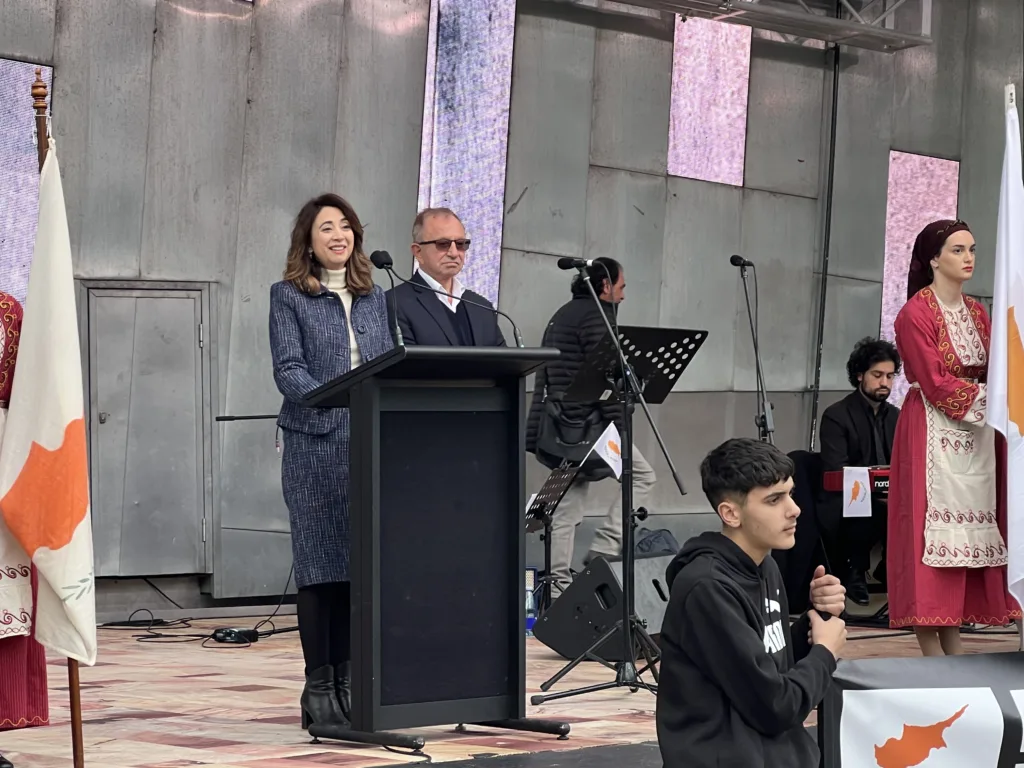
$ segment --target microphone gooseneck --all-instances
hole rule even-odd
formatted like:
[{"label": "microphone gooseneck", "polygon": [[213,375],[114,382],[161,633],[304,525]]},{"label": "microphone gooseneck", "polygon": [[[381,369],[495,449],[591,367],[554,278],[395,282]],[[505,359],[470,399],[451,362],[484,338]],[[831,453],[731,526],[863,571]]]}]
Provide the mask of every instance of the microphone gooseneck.
[{"label": "microphone gooseneck", "polygon": [[[435,289],[427,285],[417,283],[413,286],[420,290],[425,290],[484,309],[506,318],[512,326],[513,332],[517,347],[521,348],[525,347],[520,331],[512,318],[507,314],[490,305],[474,301],[470,299],[456,297],[449,293]],[[389,273],[393,273],[399,280],[406,283],[411,281],[406,279],[389,267]],[[396,323],[397,321],[397,309],[396,311]]]},{"label": "microphone gooseneck", "polygon": [[400,347],[404,347],[404,341],[398,320],[397,307],[397,301],[394,292],[395,283],[393,273],[393,259],[387,251],[382,251],[378,250],[373,252],[370,258],[371,262],[374,266],[387,272],[391,287],[391,291],[390,295],[393,313],[393,329],[395,336],[396,345]]}]

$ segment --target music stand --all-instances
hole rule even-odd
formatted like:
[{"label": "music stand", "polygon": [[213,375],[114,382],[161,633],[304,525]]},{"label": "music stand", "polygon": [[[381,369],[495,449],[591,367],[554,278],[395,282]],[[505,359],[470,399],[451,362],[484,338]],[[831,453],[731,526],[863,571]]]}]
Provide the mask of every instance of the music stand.
[{"label": "music stand", "polygon": [[[622,326],[615,336],[607,334],[583,362],[564,396],[565,401],[620,403],[623,410],[623,432],[621,436],[623,532],[622,553],[623,616],[585,651],[539,687],[545,692],[587,658],[596,659],[617,672],[614,681],[547,695],[531,696],[532,704],[626,686],[634,692],[642,686],[654,693],[658,689],[643,682],[640,676],[649,669],[657,682],[660,651],[635,613],[634,600],[635,526],[648,515],[645,509],[633,510],[632,470],[632,410],[637,399],[646,408],[648,402],[658,404],[664,401],[707,337],[707,331]],[[600,659],[595,652],[620,630],[623,634],[624,660],[613,665]],[[638,648],[647,664],[638,670],[635,663]]]},{"label": "music stand", "polygon": [[538,592],[542,592],[541,611],[549,609],[551,602],[551,533],[552,515],[574,481],[580,469],[579,467],[565,467],[553,470],[537,493],[530,507],[526,513],[526,529],[529,534],[543,527],[544,557],[544,575],[533,590],[535,602]]}]

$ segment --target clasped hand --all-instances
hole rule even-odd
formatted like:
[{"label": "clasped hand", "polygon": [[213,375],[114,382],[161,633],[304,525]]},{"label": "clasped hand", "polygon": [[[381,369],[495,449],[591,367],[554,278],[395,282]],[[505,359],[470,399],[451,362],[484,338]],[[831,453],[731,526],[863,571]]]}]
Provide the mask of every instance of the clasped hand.
[{"label": "clasped hand", "polygon": [[833,575],[826,574],[824,567],[820,565],[816,568],[810,587],[810,601],[812,606],[819,611],[838,617],[844,612],[846,605],[846,591],[839,580]]}]

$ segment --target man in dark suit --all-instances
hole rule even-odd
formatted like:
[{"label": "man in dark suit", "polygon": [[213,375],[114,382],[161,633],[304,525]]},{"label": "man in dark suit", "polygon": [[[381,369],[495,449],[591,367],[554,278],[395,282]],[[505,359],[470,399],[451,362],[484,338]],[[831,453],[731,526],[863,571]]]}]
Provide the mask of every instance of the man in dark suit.
[{"label": "man in dark suit", "polygon": [[[896,374],[901,370],[901,360],[895,346],[887,341],[866,338],[857,343],[847,363],[848,380],[856,388],[854,392],[825,410],[822,416],[820,431],[821,458],[824,471],[841,471],[845,467],[889,466],[899,409],[887,403]],[[872,518],[844,518],[842,493],[824,492],[820,507],[823,527],[840,555],[842,571],[848,569],[844,580],[849,598],[862,606],[870,603],[866,575],[870,568],[870,552],[877,542],[882,544],[882,560],[873,574],[878,581],[885,585],[885,558],[887,523],[887,503],[884,497],[872,496]]]},{"label": "man in dark suit", "polygon": [[410,281],[393,288],[394,304],[388,296],[389,313],[397,310],[397,319],[405,344],[433,346],[506,346],[506,341],[498,326],[496,312],[485,308],[492,306],[486,298],[465,288],[458,278],[463,268],[470,243],[462,222],[454,212],[446,208],[429,208],[419,213],[414,221],[412,252],[419,268]]}]

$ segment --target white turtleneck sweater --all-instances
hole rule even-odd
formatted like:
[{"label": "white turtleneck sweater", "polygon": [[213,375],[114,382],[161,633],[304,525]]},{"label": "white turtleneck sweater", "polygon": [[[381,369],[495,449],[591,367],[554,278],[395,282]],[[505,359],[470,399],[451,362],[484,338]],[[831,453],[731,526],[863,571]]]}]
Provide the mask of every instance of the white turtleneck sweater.
[{"label": "white turtleneck sweater", "polygon": [[337,270],[325,269],[324,283],[328,290],[338,296],[343,304],[349,335],[351,362],[351,368],[353,369],[360,365],[362,361],[351,319],[351,310],[353,299],[353,295],[347,286],[346,267]]}]

